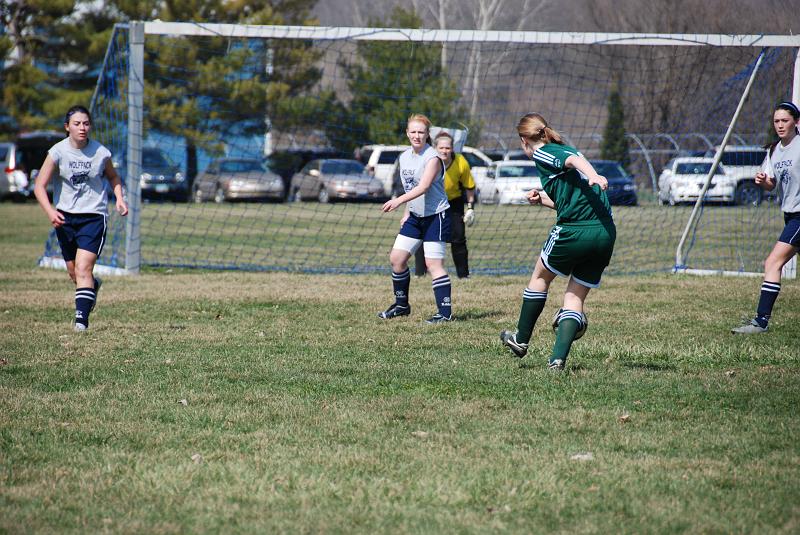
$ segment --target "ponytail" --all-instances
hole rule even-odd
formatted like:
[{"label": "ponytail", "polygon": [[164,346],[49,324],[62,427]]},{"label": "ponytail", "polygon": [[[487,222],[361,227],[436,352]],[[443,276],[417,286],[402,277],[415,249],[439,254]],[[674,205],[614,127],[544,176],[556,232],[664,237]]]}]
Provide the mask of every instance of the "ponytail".
[{"label": "ponytail", "polygon": [[546,120],[539,113],[529,113],[522,117],[518,123],[517,127],[518,135],[523,138],[532,142],[537,142],[561,144],[565,144],[561,135],[547,124]]}]

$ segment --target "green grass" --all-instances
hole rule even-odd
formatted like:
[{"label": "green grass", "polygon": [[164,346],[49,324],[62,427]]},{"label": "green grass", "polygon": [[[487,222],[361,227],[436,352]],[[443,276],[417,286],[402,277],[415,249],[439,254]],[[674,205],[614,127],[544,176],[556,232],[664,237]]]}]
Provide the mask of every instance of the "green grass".
[{"label": "green grass", "polygon": [[514,326],[527,276],[481,277],[454,283],[455,323],[430,327],[420,321],[434,311],[429,280],[412,280],[412,317],[382,323],[373,315],[391,299],[388,276],[146,270],[139,277],[107,278],[88,333],[71,332],[72,289],[65,273],[34,268],[48,224],[37,206],[0,204],[0,402],[0,532],[123,533],[239,532],[413,533],[797,533],[800,528],[800,284],[785,280],[769,335],[733,338],[728,329],[754,309],[760,283],[757,279],[671,276],[610,277],[588,298],[589,331],[573,348],[566,373],[557,376],[544,369],[553,338],[549,323],[566,285],[557,280],[526,359],[516,360],[500,348],[498,331]]}]

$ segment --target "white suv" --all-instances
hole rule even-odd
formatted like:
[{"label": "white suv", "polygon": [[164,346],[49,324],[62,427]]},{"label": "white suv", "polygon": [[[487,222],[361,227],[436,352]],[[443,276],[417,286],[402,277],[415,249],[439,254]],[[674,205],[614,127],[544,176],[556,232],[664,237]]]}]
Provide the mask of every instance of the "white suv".
[{"label": "white suv", "polygon": [[[767,153],[765,148],[757,145],[728,145],[725,149],[720,162],[725,168],[726,174],[734,179],[736,184],[733,203],[739,205],[758,205],[762,200],[766,192],[754,183],[754,176],[760,171]],[[711,158],[715,156],[718,146],[706,153],[706,157]]]},{"label": "white suv", "polygon": [[356,159],[365,165],[368,173],[380,180],[384,188],[384,192],[387,197],[392,195],[392,187],[395,164],[400,154],[411,147],[407,145],[388,145],[374,144],[363,146],[356,151]]}]

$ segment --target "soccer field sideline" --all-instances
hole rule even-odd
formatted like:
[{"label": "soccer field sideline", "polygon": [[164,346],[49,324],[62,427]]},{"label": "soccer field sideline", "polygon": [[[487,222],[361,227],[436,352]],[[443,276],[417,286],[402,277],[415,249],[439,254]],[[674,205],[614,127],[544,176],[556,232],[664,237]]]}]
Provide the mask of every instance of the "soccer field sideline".
[{"label": "soccer field sideline", "polygon": [[673,276],[608,277],[588,298],[589,331],[573,348],[566,375],[554,376],[543,367],[553,339],[549,322],[565,285],[559,280],[535,331],[531,354],[520,362],[503,351],[496,336],[500,329],[513,327],[527,275],[478,277],[454,285],[455,324],[430,327],[421,322],[433,308],[429,279],[411,281],[412,317],[381,323],[374,315],[392,297],[389,275],[318,275],[147,269],[141,276],[107,278],[89,333],[71,332],[72,292],[65,272],[34,268],[48,224],[36,206],[0,205],[0,240],[6,251],[0,272],[0,530],[35,532],[388,532],[761,532],[792,533],[797,525],[800,426],[795,414],[800,390],[800,285],[787,280],[777,304],[771,334],[750,338],[733,338],[727,330],[754,309],[759,283],[757,279]]}]

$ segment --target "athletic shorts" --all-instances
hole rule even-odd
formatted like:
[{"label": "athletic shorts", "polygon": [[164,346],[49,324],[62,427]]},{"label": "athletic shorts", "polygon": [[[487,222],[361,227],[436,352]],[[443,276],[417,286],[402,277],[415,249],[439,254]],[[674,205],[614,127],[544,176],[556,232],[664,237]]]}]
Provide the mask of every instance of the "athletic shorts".
[{"label": "athletic shorts", "polygon": [[795,212],[793,213],[784,213],[785,226],[778,240],[778,241],[786,243],[796,247],[800,247],[800,212]]},{"label": "athletic shorts", "polygon": [[597,222],[572,223],[553,226],[547,239],[543,245],[540,258],[547,269],[557,275],[564,276],[570,276],[581,285],[591,288],[598,287],[604,270],[608,265],[612,256],[616,235],[616,229],[613,223],[601,224]]},{"label": "athletic shorts", "polygon": [[99,214],[74,214],[62,212],[66,222],[55,230],[64,260],[68,262],[75,260],[78,249],[86,250],[100,256],[106,238],[106,216]]},{"label": "athletic shorts", "polygon": [[399,234],[414,239],[422,240],[424,242],[447,242],[450,238],[450,213],[446,210],[436,214],[424,217],[417,216],[412,213],[402,226]]}]

